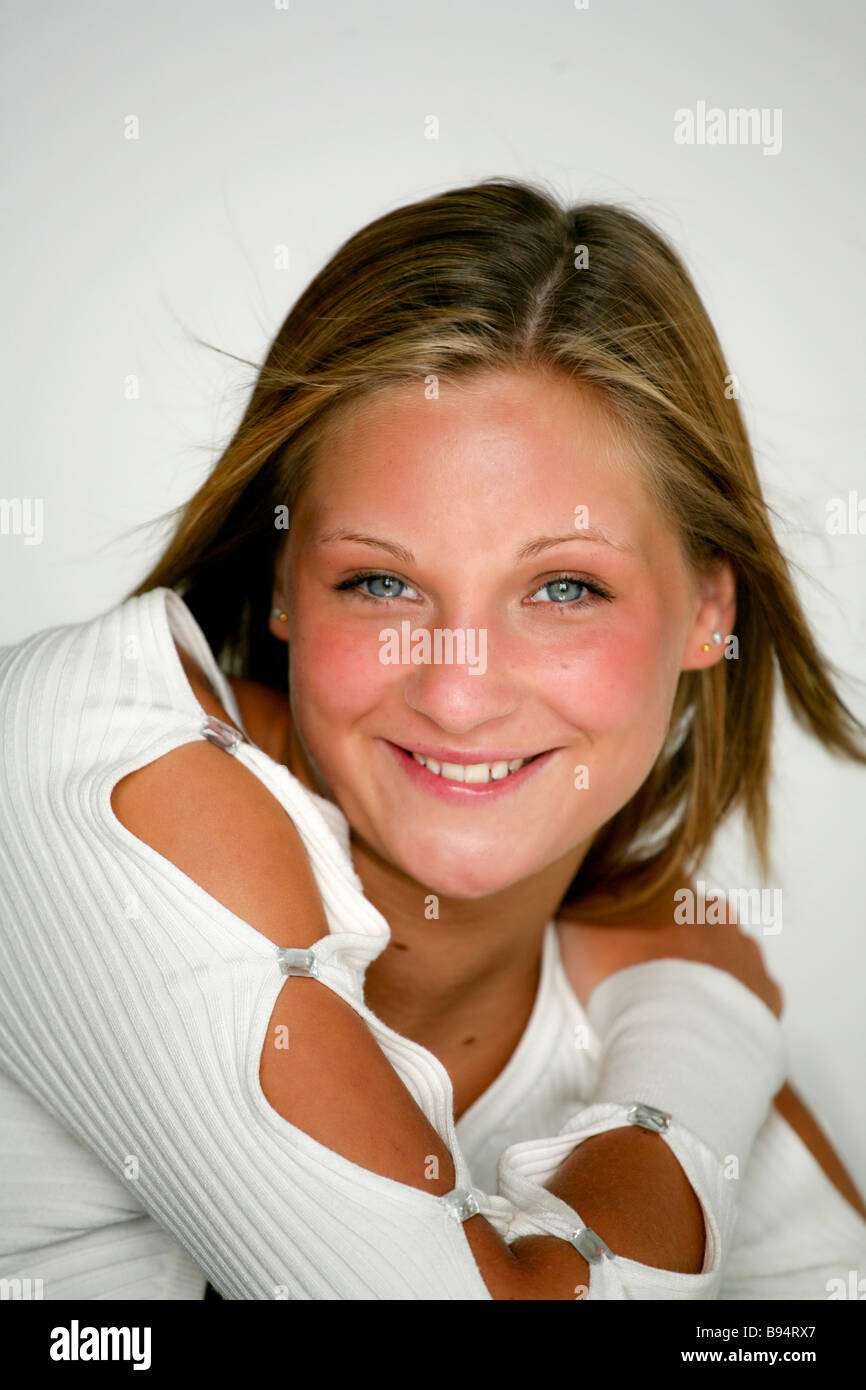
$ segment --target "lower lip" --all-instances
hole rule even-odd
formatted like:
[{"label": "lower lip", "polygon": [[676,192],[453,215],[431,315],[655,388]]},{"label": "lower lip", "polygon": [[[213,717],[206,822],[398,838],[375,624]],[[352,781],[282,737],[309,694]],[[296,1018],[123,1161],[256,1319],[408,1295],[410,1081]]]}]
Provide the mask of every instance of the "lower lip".
[{"label": "lower lip", "polygon": [[552,758],[558,750],[549,750],[502,779],[485,783],[462,783],[444,778],[431,772],[400,747],[387,740],[381,740],[391,755],[413,783],[420,789],[451,804],[466,804],[471,801],[500,798],[526,785]]}]

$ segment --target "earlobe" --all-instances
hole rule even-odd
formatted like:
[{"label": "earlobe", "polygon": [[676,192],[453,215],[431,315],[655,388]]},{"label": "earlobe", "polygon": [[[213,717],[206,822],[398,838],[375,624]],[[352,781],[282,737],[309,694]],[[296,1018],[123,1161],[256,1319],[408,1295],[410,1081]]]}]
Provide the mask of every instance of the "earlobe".
[{"label": "earlobe", "polygon": [[283,641],[287,641],[288,615],[283,605],[279,595],[275,594],[270,611],[269,622],[269,629],[274,636]]},{"label": "earlobe", "polygon": [[[724,633],[720,627],[716,627],[709,631],[694,633],[687,649],[687,658],[683,663],[681,670],[702,669],[715,665],[722,654],[723,645],[731,635],[726,629]],[[704,641],[699,639],[704,635]]]}]

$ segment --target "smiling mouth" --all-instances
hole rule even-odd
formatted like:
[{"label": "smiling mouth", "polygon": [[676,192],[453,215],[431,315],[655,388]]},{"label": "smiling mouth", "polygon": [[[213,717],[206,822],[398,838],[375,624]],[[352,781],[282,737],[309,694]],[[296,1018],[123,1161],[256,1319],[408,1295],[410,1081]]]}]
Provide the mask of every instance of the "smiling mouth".
[{"label": "smiling mouth", "polygon": [[542,755],[538,754],[523,758],[463,764],[444,761],[422,755],[410,749],[401,750],[430,772],[444,781],[460,783],[469,783],[477,785],[505,780]]}]

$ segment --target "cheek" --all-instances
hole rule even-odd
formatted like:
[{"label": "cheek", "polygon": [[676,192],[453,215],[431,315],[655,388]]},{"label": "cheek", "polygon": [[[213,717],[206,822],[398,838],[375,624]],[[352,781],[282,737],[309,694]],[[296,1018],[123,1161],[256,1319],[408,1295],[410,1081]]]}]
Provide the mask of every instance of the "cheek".
[{"label": "cheek", "polygon": [[670,677],[664,659],[659,625],[645,618],[639,624],[619,622],[605,630],[579,636],[572,644],[546,659],[540,682],[549,700],[564,717],[595,739],[610,733],[629,735],[642,731],[649,735],[661,723],[666,725],[670,702]]},{"label": "cheek", "polygon": [[[670,677],[660,651],[661,634],[656,625],[648,622],[631,629],[597,633],[568,655],[561,652],[545,680],[550,705],[579,733],[574,746],[574,766],[569,772],[567,807],[573,807],[575,822],[568,821],[568,833],[573,833],[575,823],[584,834],[591,823],[596,829],[627,804],[640,788],[656,761],[667,734],[672,696]],[[572,801],[572,777],[582,765],[588,769],[586,802]]]},{"label": "cheek", "polygon": [[389,668],[379,660],[380,644],[377,634],[388,622],[376,619],[364,623],[334,614],[332,609],[317,616],[314,606],[301,604],[304,618],[294,624],[291,634],[290,672],[292,699],[303,724],[333,723],[354,720],[375,704],[387,686]]}]

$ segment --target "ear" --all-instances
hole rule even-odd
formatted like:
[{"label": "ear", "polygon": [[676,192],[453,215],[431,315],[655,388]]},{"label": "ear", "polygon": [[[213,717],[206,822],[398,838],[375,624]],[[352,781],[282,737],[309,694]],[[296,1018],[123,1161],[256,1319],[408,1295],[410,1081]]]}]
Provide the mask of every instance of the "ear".
[{"label": "ear", "polygon": [[[720,561],[695,576],[696,606],[694,620],[687,634],[681,670],[700,669],[714,665],[724,658],[727,638],[732,634],[736,615],[736,579],[729,561]],[[713,640],[714,631],[721,635],[720,643]]]}]

